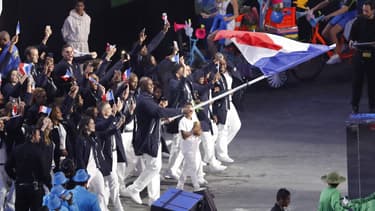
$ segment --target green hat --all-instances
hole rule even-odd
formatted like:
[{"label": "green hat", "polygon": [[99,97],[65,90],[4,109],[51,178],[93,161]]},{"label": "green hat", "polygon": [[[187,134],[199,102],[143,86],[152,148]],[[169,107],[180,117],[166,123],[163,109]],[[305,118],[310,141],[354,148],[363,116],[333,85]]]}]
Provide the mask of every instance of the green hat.
[{"label": "green hat", "polygon": [[321,177],[321,180],[329,184],[339,184],[347,180],[346,179],[345,177],[340,175],[336,172],[332,172],[328,174]]}]

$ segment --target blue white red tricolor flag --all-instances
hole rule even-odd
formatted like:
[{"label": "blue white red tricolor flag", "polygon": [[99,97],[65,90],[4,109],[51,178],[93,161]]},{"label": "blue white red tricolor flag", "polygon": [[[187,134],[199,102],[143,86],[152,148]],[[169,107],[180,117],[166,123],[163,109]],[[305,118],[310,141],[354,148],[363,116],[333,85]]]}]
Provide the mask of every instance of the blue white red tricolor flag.
[{"label": "blue white red tricolor flag", "polygon": [[33,66],[32,64],[24,63],[20,63],[19,65],[19,69],[18,69],[20,73],[23,77],[25,75],[29,76],[31,73],[31,69],[32,71]]},{"label": "blue white red tricolor flag", "polygon": [[39,113],[43,113],[48,115],[49,116],[52,110],[52,108],[45,106],[41,105],[39,108]]},{"label": "blue white red tricolor flag", "polygon": [[129,68],[125,70],[122,76],[122,80],[124,81],[128,81],[130,77],[131,73],[131,67],[129,67]]},{"label": "blue white red tricolor flag", "polygon": [[114,95],[112,90],[108,90],[106,94],[102,96],[102,101],[105,102],[113,101],[114,99]]},{"label": "blue white red tricolor flag", "polygon": [[101,84],[95,79],[96,78],[91,77],[89,77],[89,81],[97,85]]},{"label": "blue white red tricolor flag", "polygon": [[61,76],[61,78],[65,81],[69,80],[72,76],[72,74],[70,70],[71,69],[67,69],[65,75]]},{"label": "blue white red tricolor flag", "polygon": [[219,40],[224,38],[231,39],[249,63],[257,67],[266,75],[270,75],[281,72],[296,66],[313,58],[330,50],[331,50],[329,46],[307,43],[300,42],[277,35],[259,32],[236,31],[222,30],[217,33],[214,40]]},{"label": "blue white red tricolor flag", "polygon": [[13,105],[11,114],[12,114],[13,117],[17,115],[18,112],[17,105]]}]

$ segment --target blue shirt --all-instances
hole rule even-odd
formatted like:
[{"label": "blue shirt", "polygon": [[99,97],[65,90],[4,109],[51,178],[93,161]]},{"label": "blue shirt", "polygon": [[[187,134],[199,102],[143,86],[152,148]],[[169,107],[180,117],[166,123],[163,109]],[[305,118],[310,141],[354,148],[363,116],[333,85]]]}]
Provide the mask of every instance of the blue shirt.
[{"label": "blue shirt", "polygon": [[77,186],[71,191],[73,194],[73,196],[74,200],[78,207],[78,210],[83,211],[101,211],[98,199],[96,195],[88,191],[88,190],[81,186]]}]

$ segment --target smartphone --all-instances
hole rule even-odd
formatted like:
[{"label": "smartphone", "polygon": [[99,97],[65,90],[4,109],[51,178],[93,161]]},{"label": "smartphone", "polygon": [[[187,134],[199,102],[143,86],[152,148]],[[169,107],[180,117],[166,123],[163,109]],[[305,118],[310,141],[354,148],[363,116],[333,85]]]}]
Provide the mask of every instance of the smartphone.
[{"label": "smartphone", "polygon": [[179,49],[177,41],[173,41],[173,45],[176,50],[179,51]]},{"label": "smartphone", "polygon": [[144,34],[146,29],[144,27],[141,31],[141,33],[143,33]]}]

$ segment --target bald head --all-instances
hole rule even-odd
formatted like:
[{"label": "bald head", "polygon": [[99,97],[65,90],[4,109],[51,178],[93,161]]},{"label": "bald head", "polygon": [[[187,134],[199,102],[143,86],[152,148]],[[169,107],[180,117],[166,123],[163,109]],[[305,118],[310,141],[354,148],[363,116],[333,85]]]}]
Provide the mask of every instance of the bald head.
[{"label": "bald head", "polygon": [[137,89],[138,83],[138,76],[136,74],[132,73],[131,73],[129,80],[130,90],[134,90],[133,91]]},{"label": "bald head", "polygon": [[152,79],[148,77],[142,77],[139,82],[139,86],[141,91],[148,92],[150,94],[152,94],[153,93],[153,89],[154,87]]},{"label": "bald head", "polygon": [[10,41],[10,36],[8,32],[6,31],[1,31],[0,34],[0,46],[3,47],[9,43]]}]

